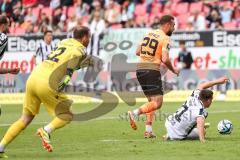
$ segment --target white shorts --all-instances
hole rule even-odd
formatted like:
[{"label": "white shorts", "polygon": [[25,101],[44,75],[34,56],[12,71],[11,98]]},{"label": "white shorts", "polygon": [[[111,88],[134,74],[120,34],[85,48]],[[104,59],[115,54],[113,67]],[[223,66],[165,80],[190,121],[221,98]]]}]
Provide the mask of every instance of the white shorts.
[{"label": "white shorts", "polygon": [[198,130],[199,129],[195,128],[189,133],[191,134],[188,134],[187,138],[186,136],[186,139],[197,140],[199,139],[199,135]]},{"label": "white shorts", "polygon": [[196,128],[193,129],[187,136],[179,135],[171,126],[170,122],[167,120],[166,119],[165,125],[169,139],[172,140],[179,140],[190,139],[192,140],[199,139],[198,129]]}]

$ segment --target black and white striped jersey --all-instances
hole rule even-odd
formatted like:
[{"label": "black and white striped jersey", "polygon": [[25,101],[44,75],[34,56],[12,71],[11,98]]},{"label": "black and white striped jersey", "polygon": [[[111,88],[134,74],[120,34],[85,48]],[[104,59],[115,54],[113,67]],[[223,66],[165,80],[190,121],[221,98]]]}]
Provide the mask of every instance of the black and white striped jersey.
[{"label": "black and white striped jersey", "polygon": [[7,43],[8,39],[6,34],[2,33],[0,33],[0,58],[1,60],[7,47]]},{"label": "black and white striped jersey", "polygon": [[172,128],[176,134],[182,137],[184,137],[188,135],[196,126],[197,122],[196,121],[199,116],[206,118],[208,114],[205,109],[202,102],[199,99],[200,90],[194,90],[191,96],[188,97],[186,102],[172,115],[167,118],[168,121],[170,122],[168,127]]},{"label": "black and white striped jersey", "polygon": [[51,51],[55,49],[56,46],[52,41],[50,45],[47,44],[43,41],[41,41],[37,49],[35,57],[36,57],[36,63],[39,64],[43,62],[43,61],[47,59],[47,57],[51,52]]}]

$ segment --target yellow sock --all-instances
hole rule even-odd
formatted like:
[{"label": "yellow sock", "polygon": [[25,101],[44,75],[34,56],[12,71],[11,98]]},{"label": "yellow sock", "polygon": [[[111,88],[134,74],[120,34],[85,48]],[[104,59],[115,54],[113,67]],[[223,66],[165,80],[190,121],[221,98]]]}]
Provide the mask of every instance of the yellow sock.
[{"label": "yellow sock", "polygon": [[26,125],[20,118],[19,120],[12,124],[5,134],[3,138],[0,143],[1,144],[4,146],[8,145],[16,136],[20,134],[23,129],[25,129]]},{"label": "yellow sock", "polygon": [[55,130],[63,127],[67,124],[71,122],[69,121],[65,121],[57,117],[55,118],[46,126],[43,128],[49,133],[50,133]]}]

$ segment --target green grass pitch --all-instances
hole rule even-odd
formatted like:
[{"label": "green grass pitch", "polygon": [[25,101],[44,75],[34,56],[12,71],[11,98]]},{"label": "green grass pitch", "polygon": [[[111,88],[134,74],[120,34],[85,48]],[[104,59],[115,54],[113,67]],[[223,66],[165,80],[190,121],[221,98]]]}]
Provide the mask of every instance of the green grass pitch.
[{"label": "green grass pitch", "polygon": [[[35,134],[36,129],[50,121],[52,117],[46,112],[42,106],[40,113],[29,127],[9,145],[6,151],[10,159],[23,160],[44,160],[48,159],[55,160],[127,160],[174,160],[193,160],[197,159],[212,160],[216,159],[235,160],[240,158],[240,115],[240,102],[214,102],[210,109],[208,109],[209,115],[206,121],[211,123],[210,127],[207,131],[207,140],[205,144],[202,144],[198,141],[189,141],[163,142],[161,137],[165,133],[164,120],[164,114],[175,112],[175,111],[182,103],[164,103],[161,110],[162,116],[157,116],[154,126],[154,130],[158,137],[153,140],[143,138],[144,127],[143,116],[138,123],[138,130],[134,131],[130,128],[129,124],[125,117],[125,113],[129,110],[140,105],[130,107],[125,104],[121,104],[113,111],[97,119],[84,122],[74,122],[64,128],[60,129],[53,133],[52,138],[52,143],[55,150],[51,153],[47,153],[42,147],[38,138]],[[0,118],[0,137],[2,137],[10,124],[16,120],[21,115],[21,105],[2,105],[2,114]],[[217,123],[224,118],[232,121],[234,128],[232,134],[228,135],[220,135],[217,131]],[[72,109],[76,112],[82,112],[93,108],[95,104],[75,104]]]}]

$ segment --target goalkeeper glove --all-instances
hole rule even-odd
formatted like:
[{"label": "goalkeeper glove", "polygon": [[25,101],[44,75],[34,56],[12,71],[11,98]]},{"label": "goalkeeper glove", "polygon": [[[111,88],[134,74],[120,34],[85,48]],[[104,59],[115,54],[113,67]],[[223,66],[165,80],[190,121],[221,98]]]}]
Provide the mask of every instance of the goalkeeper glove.
[{"label": "goalkeeper glove", "polygon": [[68,75],[66,75],[64,79],[63,78],[63,82],[62,80],[58,86],[58,90],[56,91],[61,92],[71,79],[72,78]]}]

